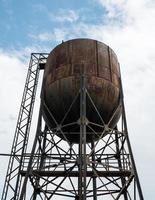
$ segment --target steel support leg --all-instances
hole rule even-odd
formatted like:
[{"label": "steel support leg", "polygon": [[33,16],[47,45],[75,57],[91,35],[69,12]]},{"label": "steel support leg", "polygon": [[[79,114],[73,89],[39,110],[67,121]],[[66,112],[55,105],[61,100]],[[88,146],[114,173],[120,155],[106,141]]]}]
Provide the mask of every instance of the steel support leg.
[{"label": "steel support leg", "polygon": [[[120,156],[120,152],[121,154],[119,147],[119,143],[118,134],[115,135],[116,145],[116,156],[118,161],[118,165],[121,171],[122,168],[123,170],[122,165],[121,159]],[[125,177],[121,177],[122,187],[126,184],[126,182]],[[126,190],[123,195],[124,195],[124,200],[128,200],[127,194]]]},{"label": "steel support leg", "polygon": [[41,134],[41,122],[42,114],[41,107],[40,105],[40,110],[39,115],[37,129],[36,134],[33,145],[30,158],[29,160],[29,164],[28,165],[26,174],[24,180],[21,190],[20,197],[19,199],[22,200],[24,200],[24,196],[26,193],[26,188],[29,176],[31,175],[33,168],[32,170],[32,166],[34,154],[36,147],[39,134]]},{"label": "steel support leg", "polygon": [[82,72],[80,80],[80,136],[79,153],[79,189],[78,187],[79,193],[79,199],[81,200],[85,200],[86,198],[86,174],[87,170],[86,155],[86,83],[84,69],[84,65],[82,71]]},{"label": "steel support leg", "polygon": [[133,169],[135,178],[136,180],[137,187],[140,199],[140,200],[144,200],[144,199],[140,183],[137,170],[136,167],[135,161],[134,159],[132,150],[128,134],[128,130],[127,125],[126,116],[124,102],[123,89],[121,79],[120,77],[120,82],[121,92],[120,96],[121,94],[122,106],[122,114],[124,126],[124,130],[126,134],[126,138],[129,151],[131,159]]},{"label": "steel support leg", "polygon": [[[93,200],[97,200],[97,189],[96,176],[93,176]],[[91,147],[93,151],[92,154],[92,168],[94,169],[96,167],[95,164],[95,152],[94,143],[92,140]]]}]

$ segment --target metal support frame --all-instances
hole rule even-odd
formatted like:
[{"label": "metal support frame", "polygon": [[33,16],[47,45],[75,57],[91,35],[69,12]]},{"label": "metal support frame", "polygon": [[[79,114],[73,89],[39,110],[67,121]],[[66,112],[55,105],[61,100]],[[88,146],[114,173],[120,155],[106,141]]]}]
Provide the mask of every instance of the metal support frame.
[{"label": "metal support frame", "polygon": [[[54,199],[58,196],[59,199],[67,199],[84,200],[88,199],[99,200],[104,198],[106,200],[144,200],[138,177],[138,176],[128,135],[123,96],[123,90],[121,85],[120,104],[117,106],[122,108],[122,114],[117,127],[111,128],[109,126],[110,122],[115,116],[116,112],[115,111],[106,125],[99,111],[93,101],[87,89],[87,78],[84,71],[84,67],[83,65],[80,80],[80,87],[78,92],[60,124],[56,120],[52,112],[48,110],[43,98],[41,99],[41,103],[36,134],[31,153],[26,153],[26,146],[28,139],[29,131],[24,132],[25,136],[24,144],[21,148],[21,153],[18,151],[11,154],[9,165],[9,170],[11,163],[14,163],[16,158],[15,153],[19,153],[18,160],[21,160],[16,165],[18,168],[15,176],[12,175],[16,168],[12,166],[11,171],[7,171],[7,176],[2,197],[2,200],[6,200],[9,190],[13,190],[13,195],[8,199],[22,200],[26,199],[35,200],[47,200]],[[73,144],[68,141],[63,130],[64,127],[69,127],[74,126],[79,127],[79,133],[69,133],[72,134],[80,134],[80,140],[79,144]],[[74,105],[77,101],[80,103],[79,117],[76,121],[65,124],[65,119],[74,112]],[[42,110],[42,106],[46,107],[52,120],[55,125],[50,129],[44,120]],[[91,106],[95,116],[100,119],[97,125],[94,121],[88,121],[86,109],[87,103],[89,103],[89,109]],[[92,140],[91,143],[86,143],[87,132],[88,130],[95,135],[96,140]],[[14,185],[10,182],[14,178],[19,191],[16,191]],[[36,65],[39,72],[40,57],[39,57]],[[27,125],[32,119],[28,118],[25,124]],[[100,127],[100,134],[96,131],[96,127]],[[16,141],[16,150],[18,146]],[[19,131],[15,134],[19,135]],[[59,137],[60,133],[63,137]],[[30,115],[32,111],[29,111]],[[33,100],[35,97],[34,93]]]},{"label": "metal support frame", "polygon": [[49,54],[41,53],[32,53],[31,56],[28,71],[25,85],[22,100],[18,118],[12,147],[6,176],[5,182],[2,195],[2,200],[10,199],[14,199],[14,200],[18,199],[20,190],[21,181],[21,177],[20,172],[23,168],[24,155],[26,152],[28,141],[32,117],[33,110],[38,82],[39,75],[40,69],[42,69],[43,65],[45,62],[48,55]]},{"label": "metal support frame", "polygon": [[135,163],[133,154],[129,138],[127,124],[126,115],[124,101],[123,90],[121,76],[120,78],[121,94],[122,105],[123,109],[122,108],[122,113],[124,120],[124,126],[126,133],[126,138],[129,151],[131,158],[132,165],[136,181],[138,191],[140,199],[140,200],[144,200],[144,199],[140,183],[137,170],[136,168],[136,164]]}]

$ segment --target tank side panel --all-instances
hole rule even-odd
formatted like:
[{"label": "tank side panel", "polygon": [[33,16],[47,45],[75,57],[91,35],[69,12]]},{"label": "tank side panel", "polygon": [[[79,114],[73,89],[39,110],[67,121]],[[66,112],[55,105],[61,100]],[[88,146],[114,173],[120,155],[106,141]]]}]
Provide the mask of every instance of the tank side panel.
[{"label": "tank side panel", "polygon": [[[71,40],[63,43],[57,46],[49,55],[45,69],[44,82],[44,99],[47,106],[52,113],[55,117],[58,123],[60,123],[65,114],[79,90],[80,84],[80,72],[83,66],[85,68],[87,87],[89,93],[106,124],[109,120],[114,111],[117,107],[119,102],[119,65],[115,54],[112,49],[103,43],[94,40],[84,39],[78,39],[76,40]],[[79,117],[79,106],[77,102],[71,115],[67,120],[71,122],[72,121],[77,121]],[[87,116],[88,120],[98,123],[96,116],[94,116],[90,103],[88,103],[88,107]],[[52,128],[54,125],[47,111],[45,111],[46,119]],[[119,110],[118,114],[113,122],[110,126],[115,126],[119,118],[120,110]],[[73,138],[67,134],[70,141],[74,142],[78,142],[78,137]],[[91,140],[91,136],[87,136],[87,141]],[[69,129],[65,131],[77,131]]]},{"label": "tank side panel", "polygon": [[110,75],[109,62],[108,47],[99,42],[97,44],[98,49],[97,47],[98,63],[98,72],[99,70],[98,76],[102,78],[110,81],[111,80]]}]

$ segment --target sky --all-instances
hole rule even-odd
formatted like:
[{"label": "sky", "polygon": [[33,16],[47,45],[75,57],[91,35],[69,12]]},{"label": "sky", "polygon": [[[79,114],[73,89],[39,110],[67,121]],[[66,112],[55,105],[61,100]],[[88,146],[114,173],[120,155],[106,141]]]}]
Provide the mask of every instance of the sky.
[{"label": "sky", "polygon": [[[155,147],[154,143],[155,139],[155,67],[155,0],[73,0],[60,0],[54,1],[33,0],[29,1],[11,0],[0,0],[0,114],[0,153],[9,153],[11,147],[23,90],[31,52],[49,52],[57,45],[64,41],[75,38],[89,38],[101,41],[109,45],[116,53],[120,62],[124,92],[125,103],[129,133],[131,143],[144,196],[146,200],[154,200],[155,156]],[[0,188],[2,188],[6,171],[8,159],[0,156]]]}]

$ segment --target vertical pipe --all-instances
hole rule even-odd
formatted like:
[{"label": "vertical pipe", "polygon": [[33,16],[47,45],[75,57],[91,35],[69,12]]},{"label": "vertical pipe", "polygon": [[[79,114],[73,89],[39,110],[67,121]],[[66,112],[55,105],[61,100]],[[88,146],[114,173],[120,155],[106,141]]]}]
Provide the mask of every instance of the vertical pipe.
[{"label": "vertical pipe", "polygon": [[87,170],[86,161],[86,86],[85,73],[85,69],[83,64],[82,67],[80,79],[80,136],[79,153],[79,189],[79,199],[81,200],[85,200],[86,198],[86,174]]}]

